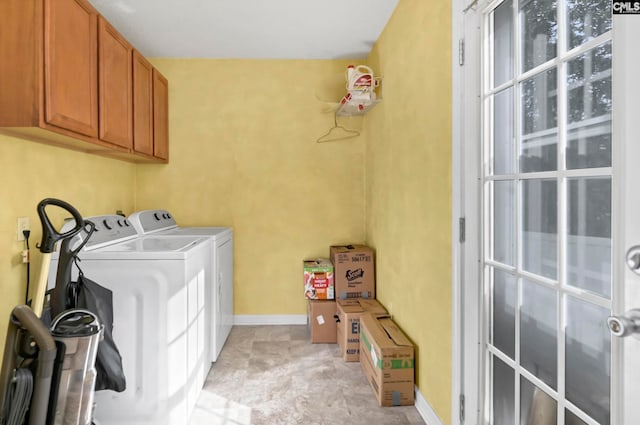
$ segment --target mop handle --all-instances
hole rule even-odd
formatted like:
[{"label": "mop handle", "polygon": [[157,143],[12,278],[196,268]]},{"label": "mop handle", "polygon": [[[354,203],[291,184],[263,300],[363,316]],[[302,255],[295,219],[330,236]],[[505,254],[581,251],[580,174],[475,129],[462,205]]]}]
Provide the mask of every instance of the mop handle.
[{"label": "mop handle", "polygon": [[38,282],[36,285],[36,290],[34,298],[31,304],[31,306],[36,316],[41,317],[44,305],[44,297],[46,292],[48,276],[50,267],[51,253],[44,253],[43,255],[41,268]]},{"label": "mop handle", "polygon": [[[43,255],[40,276],[35,291],[34,299],[31,306],[36,315],[40,317],[42,313],[47,284],[51,258],[56,242],[72,237],[79,233],[84,227],[84,220],[78,211],[72,206],[66,202],[58,199],[50,198],[46,198],[38,203],[37,210],[42,226],[42,237],[40,245],[38,247]],[[62,233],[58,232],[52,224],[46,212],[46,207],[50,205],[59,207],[70,213],[75,221],[75,227],[66,232]]]}]

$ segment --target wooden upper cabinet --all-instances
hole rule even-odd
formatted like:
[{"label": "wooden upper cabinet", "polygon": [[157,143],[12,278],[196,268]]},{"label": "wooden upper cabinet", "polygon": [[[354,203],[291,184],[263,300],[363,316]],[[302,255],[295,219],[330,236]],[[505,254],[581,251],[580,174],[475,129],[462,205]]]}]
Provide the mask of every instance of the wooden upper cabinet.
[{"label": "wooden upper cabinet", "polygon": [[16,137],[135,162],[159,163],[168,161],[168,81],[150,65],[104,18],[100,16],[87,0],[0,0],[0,133]]},{"label": "wooden upper cabinet", "polygon": [[153,142],[153,67],[138,51],[134,49],[133,54],[133,115],[134,113],[133,151],[150,156],[154,155]]},{"label": "wooden upper cabinet", "polygon": [[44,0],[44,81],[45,123],[92,137],[98,137],[98,88],[97,65],[97,12],[85,0]]},{"label": "wooden upper cabinet", "polygon": [[3,127],[38,126],[40,121],[38,112],[41,108],[39,100],[40,91],[42,87],[42,79],[39,75],[42,51],[37,48],[41,46],[42,30],[42,9],[35,2],[20,0],[6,0],[0,2],[0,123]]},{"label": "wooden upper cabinet", "polygon": [[153,91],[154,143],[154,156],[168,161],[169,154],[168,150],[169,146],[168,111],[168,80],[158,71],[154,67],[153,72]]},{"label": "wooden upper cabinet", "polygon": [[98,74],[100,91],[99,102],[100,119],[99,124],[99,139],[128,149],[132,147],[133,132],[132,73],[132,46],[100,15],[98,33]]}]

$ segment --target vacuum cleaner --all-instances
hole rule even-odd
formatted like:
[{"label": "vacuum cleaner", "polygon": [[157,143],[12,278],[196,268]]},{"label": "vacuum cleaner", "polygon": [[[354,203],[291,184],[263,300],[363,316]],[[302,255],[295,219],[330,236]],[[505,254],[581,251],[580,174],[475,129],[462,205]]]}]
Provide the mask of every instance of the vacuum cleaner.
[{"label": "vacuum cleaner", "polygon": [[[57,315],[49,328],[42,320],[43,309],[51,256],[57,242],[73,238],[85,228],[86,224],[79,212],[69,204],[58,199],[48,198],[38,204],[37,209],[42,225],[42,238],[39,248],[43,255],[40,275],[31,306],[19,305],[12,310],[9,322],[2,367],[0,371],[0,425],[90,425],[96,374],[95,363],[98,344],[103,335],[103,326],[95,313],[84,309],[68,309]],[[46,212],[48,206],[59,207],[71,214],[76,226],[65,232],[58,232],[52,224]],[[57,282],[54,291],[58,297],[66,288],[67,282]]]}]

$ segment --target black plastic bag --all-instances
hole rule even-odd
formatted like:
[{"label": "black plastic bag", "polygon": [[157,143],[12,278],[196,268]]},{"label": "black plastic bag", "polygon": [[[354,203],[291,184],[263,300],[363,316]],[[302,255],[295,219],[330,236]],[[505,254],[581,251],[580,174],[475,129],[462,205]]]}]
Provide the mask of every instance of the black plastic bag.
[{"label": "black plastic bag", "polygon": [[95,390],[112,390],[120,393],[126,389],[126,381],[122,364],[122,358],[112,337],[113,325],[113,300],[112,291],[87,278],[80,270],[77,282],[71,282],[68,288],[70,298],[75,300],[75,307],[87,309],[97,315],[104,328],[104,339],[99,343],[95,367],[97,372]]}]

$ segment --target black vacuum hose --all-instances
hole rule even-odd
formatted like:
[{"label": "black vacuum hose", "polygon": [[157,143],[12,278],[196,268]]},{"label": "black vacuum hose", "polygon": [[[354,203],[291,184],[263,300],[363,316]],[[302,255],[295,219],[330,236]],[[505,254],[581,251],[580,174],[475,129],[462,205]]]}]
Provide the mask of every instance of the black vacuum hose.
[{"label": "black vacuum hose", "polygon": [[26,414],[30,406],[33,390],[33,376],[31,370],[24,368],[17,368],[15,371],[15,376],[8,391],[7,400],[6,425],[23,425],[24,423]]}]

